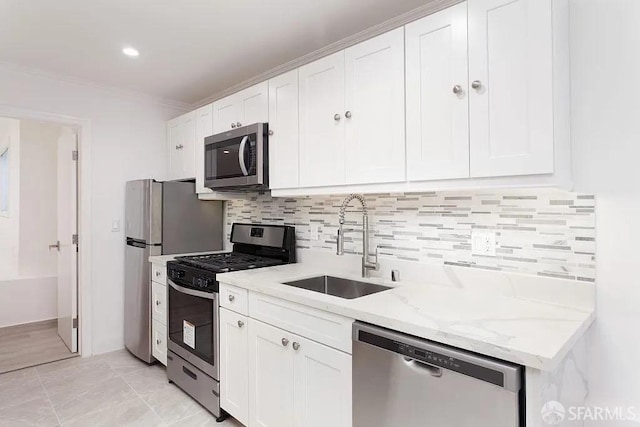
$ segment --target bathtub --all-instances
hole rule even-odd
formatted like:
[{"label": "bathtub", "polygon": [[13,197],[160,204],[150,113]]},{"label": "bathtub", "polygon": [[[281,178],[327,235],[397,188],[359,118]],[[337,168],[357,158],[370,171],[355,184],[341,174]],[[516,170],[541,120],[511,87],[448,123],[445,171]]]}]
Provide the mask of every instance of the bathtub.
[{"label": "bathtub", "polygon": [[0,328],[4,327],[46,320],[57,318],[57,276],[46,276],[44,277],[23,277],[0,279]]}]

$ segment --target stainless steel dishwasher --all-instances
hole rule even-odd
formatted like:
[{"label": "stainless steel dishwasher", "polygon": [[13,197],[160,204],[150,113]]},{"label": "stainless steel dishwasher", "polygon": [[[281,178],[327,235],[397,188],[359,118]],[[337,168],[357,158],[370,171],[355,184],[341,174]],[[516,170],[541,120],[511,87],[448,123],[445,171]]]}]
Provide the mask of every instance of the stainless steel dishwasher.
[{"label": "stainless steel dishwasher", "polygon": [[524,426],[520,416],[524,411],[522,396],[522,367],[442,345],[360,322],[355,322],[353,328],[353,427],[515,427]]}]

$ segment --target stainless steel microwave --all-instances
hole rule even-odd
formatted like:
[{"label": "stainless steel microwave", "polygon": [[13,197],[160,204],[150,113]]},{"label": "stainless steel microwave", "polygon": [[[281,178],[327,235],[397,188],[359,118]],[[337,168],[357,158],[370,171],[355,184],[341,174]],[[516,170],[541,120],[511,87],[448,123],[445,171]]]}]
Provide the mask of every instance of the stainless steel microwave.
[{"label": "stainless steel microwave", "polygon": [[268,189],[268,123],[257,123],[247,126],[237,128],[227,132],[211,136],[205,138],[205,153],[204,160],[205,186],[212,189],[238,188],[242,187],[256,189]]}]

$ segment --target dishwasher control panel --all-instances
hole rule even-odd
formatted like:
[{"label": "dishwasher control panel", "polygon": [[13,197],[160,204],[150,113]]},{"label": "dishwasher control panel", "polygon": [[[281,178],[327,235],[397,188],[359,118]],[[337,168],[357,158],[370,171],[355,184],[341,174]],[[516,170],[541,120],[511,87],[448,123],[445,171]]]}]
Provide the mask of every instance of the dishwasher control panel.
[{"label": "dishwasher control panel", "polygon": [[[468,360],[446,354],[448,352],[446,348],[439,345],[441,351],[436,351],[429,349],[427,345],[421,346],[415,346],[410,344],[360,330],[358,333],[357,341],[365,343],[399,354],[404,355],[407,359],[417,361],[424,364],[452,371],[478,379],[494,384],[501,387],[505,387],[505,381],[503,372],[485,366],[481,366]],[[473,359],[479,357],[471,353],[465,354],[465,359]],[[459,353],[460,349],[455,351]]]}]

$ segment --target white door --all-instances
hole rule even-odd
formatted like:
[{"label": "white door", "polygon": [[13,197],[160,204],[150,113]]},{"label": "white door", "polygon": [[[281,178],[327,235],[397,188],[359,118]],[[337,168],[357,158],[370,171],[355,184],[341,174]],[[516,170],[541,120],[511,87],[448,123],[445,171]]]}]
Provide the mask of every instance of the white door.
[{"label": "white door", "polygon": [[249,394],[248,389],[249,385],[248,370],[248,321],[247,317],[221,307],[220,312],[220,391],[221,407],[244,425],[248,425],[249,411]]},{"label": "white door", "polygon": [[479,177],[553,173],[554,166],[552,60],[552,15],[551,0],[474,0],[468,2],[469,32],[469,77],[472,87],[469,92],[470,112],[470,123],[471,177]]},{"label": "white door", "polygon": [[264,123],[269,121],[268,110],[268,82],[266,81],[243,90],[234,95],[239,108],[239,115],[237,121],[236,126],[245,126],[257,123]]},{"label": "white door", "polygon": [[294,369],[294,361],[295,353],[292,349],[293,335],[286,332],[253,319],[249,319],[249,427],[297,427],[294,421],[294,382],[295,378]]},{"label": "white door", "polygon": [[78,352],[78,331],[77,272],[77,151],[77,140],[76,131],[65,127],[58,141],[57,162],[57,222],[58,244],[58,284],[57,288],[58,298],[58,333],[71,352]]},{"label": "white door", "polygon": [[407,180],[412,181],[464,178],[469,177],[469,123],[468,100],[469,95],[468,78],[467,27],[467,3],[463,2],[405,26],[406,48],[406,116],[407,150]]},{"label": "white door", "polygon": [[352,357],[348,354],[300,337],[296,337],[292,348],[296,354],[295,363],[295,381],[296,411],[295,426],[300,427],[351,427],[352,423]]},{"label": "white door", "polygon": [[296,69],[269,80],[269,185],[270,189],[289,188],[297,188],[299,184],[299,126],[298,113],[299,109],[298,70]]},{"label": "white door", "polygon": [[300,137],[299,152],[300,164],[300,187],[306,187],[336,185],[345,184],[344,127],[344,50],[299,68],[299,117]]},{"label": "white door", "polygon": [[346,184],[394,182],[405,181],[405,108],[404,41],[404,28],[399,28],[345,50],[345,107],[343,112],[345,128]]},{"label": "white door", "polygon": [[182,174],[178,179],[191,179],[195,178],[195,154],[196,132],[196,112],[191,112],[183,115],[183,142],[180,150],[182,153]]},{"label": "white door", "polygon": [[200,194],[213,192],[212,190],[204,186],[204,176],[205,172],[204,161],[204,139],[213,134],[213,103],[200,108],[195,112],[196,128],[196,136],[194,149],[195,165],[196,193]]},{"label": "white door", "polygon": [[182,175],[184,162],[183,161],[183,152],[178,148],[183,142],[183,129],[181,117],[179,117],[168,121],[167,126],[167,136],[168,164],[168,179],[171,180],[178,179],[178,177]]},{"label": "white door", "polygon": [[236,127],[236,124],[239,120],[239,107],[234,94],[213,103],[213,134],[216,134],[228,131]]}]

